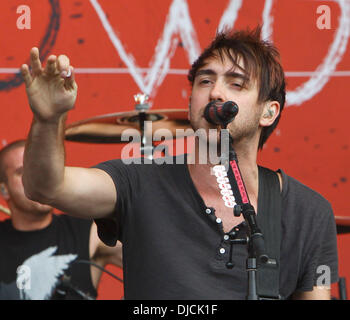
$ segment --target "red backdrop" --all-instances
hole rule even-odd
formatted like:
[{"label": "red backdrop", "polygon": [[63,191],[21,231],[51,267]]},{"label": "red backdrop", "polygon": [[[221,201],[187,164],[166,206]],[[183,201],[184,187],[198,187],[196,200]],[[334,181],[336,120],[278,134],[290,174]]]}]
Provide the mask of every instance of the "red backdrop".
[{"label": "red backdrop", "polygon": [[[34,46],[40,47],[44,60],[50,54],[67,54],[76,70],[79,89],[76,107],[69,115],[68,123],[94,116],[134,109],[133,95],[139,92],[148,92],[153,109],[187,108],[190,91],[186,78],[186,71],[195,57],[210,41],[218,28],[225,26],[237,28],[254,27],[258,24],[264,24],[264,37],[272,40],[280,50],[287,81],[287,104],[278,127],[259,156],[259,163],[274,169],[282,168],[290,175],[319,192],[331,202],[336,216],[350,216],[348,169],[349,158],[348,105],[348,94],[350,71],[350,56],[348,52],[348,41],[350,30],[350,5],[348,1],[274,0],[154,0],[150,1],[96,0],[65,1],[51,0],[2,0],[0,6],[0,38],[1,44],[0,67],[0,93],[1,105],[0,128],[0,146],[27,136],[32,116],[26,98],[24,86],[17,73],[20,65],[28,61],[29,49]],[[101,145],[66,142],[67,164],[77,166],[90,166],[101,161],[120,157],[122,145]],[[347,249],[350,239],[348,234],[338,235],[339,266],[340,275],[346,277],[350,289],[350,258]],[[104,274],[99,289],[99,299],[120,299],[123,295],[122,284]],[[22,14],[16,12],[19,5],[28,5],[31,14],[30,29],[18,29],[17,20]],[[316,23],[326,23],[328,11],[331,25],[323,29]],[[109,266],[109,270],[121,276],[122,270]],[[317,13],[317,8],[325,4],[329,10]],[[333,295],[337,295],[336,289],[333,285]]]}]

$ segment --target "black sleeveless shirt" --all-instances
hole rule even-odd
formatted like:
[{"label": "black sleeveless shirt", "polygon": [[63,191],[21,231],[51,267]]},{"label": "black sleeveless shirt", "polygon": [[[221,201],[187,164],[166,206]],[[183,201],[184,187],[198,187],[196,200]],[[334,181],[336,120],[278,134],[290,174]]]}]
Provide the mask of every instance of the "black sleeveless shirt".
[{"label": "black sleeveless shirt", "polygon": [[62,215],[54,215],[51,224],[44,229],[33,231],[19,231],[13,228],[10,218],[0,223],[0,299],[12,300],[25,299],[35,300],[58,299],[83,299],[89,297],[96,298],[97,293],[92,283],[90,268],[89,264],[78,262],[82,260],[89,260],[89,242],[91,225],[92,221],[80,219],[61,214]]}]

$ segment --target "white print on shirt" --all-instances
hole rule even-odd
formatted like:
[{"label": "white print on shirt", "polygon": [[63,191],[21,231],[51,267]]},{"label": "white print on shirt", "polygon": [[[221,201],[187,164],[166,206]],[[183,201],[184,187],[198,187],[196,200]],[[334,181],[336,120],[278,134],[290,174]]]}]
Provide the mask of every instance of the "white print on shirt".
[{"label": "white print on shirt", "polygon": [[331,285],[331,270],[329,266],[325,265],[321,265],[317,267],[317,274],[321,274],[317,278],[316,286],[319,287],[324,287],[322,286],[330,287]]},{"label": "white print on shirt", "polygon": [[221,195],[226,207],[233,208],[237,203],[235,202],[235,198],[232,191],[227,174],[225,167],[225,166],[221,165],[217,165],[213,167],[213,172],[217,179],[216,178],[219,187]]},{"label": "white print on shirt", "polygon": [[43,251],[26,259],[17,269],[17,276],[16,283],[20,293],[20,300],[43,300],[50,299],[53,292],[59,282],[59,278],[69,266],[69,265],[77,256],[76,254],[72,254],[53,256],[57,249],[57,245],[53,247],[50,247]]}]

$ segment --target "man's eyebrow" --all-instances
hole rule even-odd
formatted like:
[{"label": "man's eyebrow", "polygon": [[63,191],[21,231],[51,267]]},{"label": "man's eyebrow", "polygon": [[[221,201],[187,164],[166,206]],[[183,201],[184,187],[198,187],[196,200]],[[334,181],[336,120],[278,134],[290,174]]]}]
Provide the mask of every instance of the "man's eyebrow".
[{"label": "man's eyebrow", "polygon": [[241,79],[247,82],[250,80],[248,76],[244,74],[235,72],[233,71],[227,71],[225,74],[226,77],[237,78]]},{"label": "man's eyebrow", "polygon": [[[234,78],[238,78],[243,80],[244,81],[248,82],[250,80],[248,76],[244,74],[233,71],[227,71],[225,74],[226,77]],[[217,75],[217,74],[214,70],[210,69],[200,69],[196,74],[196,76],[205,75]]]},{"label": "man's eyebrow", "polygon": [[196,76],[205,75],[215,75],[217,74],[214,70],[210,69],[202,69],[198,71],[197,70]]}]

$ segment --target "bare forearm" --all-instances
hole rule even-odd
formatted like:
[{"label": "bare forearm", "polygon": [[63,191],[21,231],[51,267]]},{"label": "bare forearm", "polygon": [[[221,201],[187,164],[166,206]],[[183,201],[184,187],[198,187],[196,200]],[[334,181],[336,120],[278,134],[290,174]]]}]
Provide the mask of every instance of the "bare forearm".
[{"label": "bare forearm", "polygon": [[41,122],[34,118],[32,124],[28,137],[24,157],[24,163],[23,182],[25,190],[27,196],[33,200],[47,203],[51,201],[59,191],[63,184],[65,155],[64,148],[64,127],[66,116],[62,115],[57,121],[45,122]]},{"label": "bare forearm", "polygon": [[320,287],[315,286],[312,291],[300,292],[295,292],[293,295],[292,299],[295,300],[330,300],[331,298],[331,291],[329,287],[325,287],[319,286]]},{"label": "bare forearm", "polygon": [[44,69],[41,64],[38,48],[32,48],[30,52],[31,73],[27,64],[21,65],[21,73],[25,83],[29,105],[33,113],[34,117],[25,149],[24,159],[23,182],[27,197],[35,201],[48,204],[64,212],[81,217],[92,218],[98,218],[105,217],[112,212],[115,207],[117,195],[113,180],[109,175],[100,169],[65,167],[64,136],[65,120],[67,113],[74,108],[78,87],[75,81],[74,69],[70,64],[69,58],[62,54],[58,58],[54,55],[50,55]]}]

